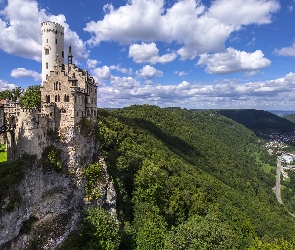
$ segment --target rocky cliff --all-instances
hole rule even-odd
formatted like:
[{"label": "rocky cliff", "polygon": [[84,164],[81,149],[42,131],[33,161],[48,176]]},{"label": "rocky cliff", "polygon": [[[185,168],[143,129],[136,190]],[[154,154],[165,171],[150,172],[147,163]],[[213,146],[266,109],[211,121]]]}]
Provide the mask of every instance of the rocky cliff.
[{"label": "rocky cliff", "polygon": [[[1,201],[0,228],[0,249],[24,249],[28,248],[43,249],[55,249],[66,238],[69,233],[75,229],[90,205],[101,206],[115,213],[116,199],[116,194],[112,183],[107,172],[107,167],[102,159],[99,160],[98,143],[91,137],[91,133],[87,137],[82,135],[78,127],[72,127],[59,134],[56,138],[51,138],[53,147],[61,151],[61,158],[60,156],[61,168],[59,172],[54,168],[48,168],[45,163],[45,155],[36,161],[31,167],[24,170],[24,176],[18,184],[12,187],[9,193],[18,194],[20,203],[12,209],[7,209],[12,199],[9,195]],[[99,161],[102,168],[102,177],[100,182],[96,184],[100,194],[98,199],[90,201],[85,193],[85,187],[87,180],[84,171],[87,165]]]}]

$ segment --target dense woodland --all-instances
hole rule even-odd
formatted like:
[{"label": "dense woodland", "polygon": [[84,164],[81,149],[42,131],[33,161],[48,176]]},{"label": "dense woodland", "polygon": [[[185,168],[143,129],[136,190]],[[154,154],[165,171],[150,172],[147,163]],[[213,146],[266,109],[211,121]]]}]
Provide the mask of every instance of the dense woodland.
[{"label": "dense woodland", "polygon": [[77,232],[73,233],[64,244],[63,249],[275,249],[294,249],[295,218],[291,217],[283,206],[278,204],[272,189],[275,184],[275,176],[271,172],[267,173],[263,171],[261,159],[257,160],[257,155],[268,157],[260,141],[255,134],[241,125],[217,113],[209,111],[195,112],[178,108],[164,108],[145,105],[107,111],[100,109],[98,119],[98,134],[100,141],[101,157],[105,158],[117,192],[117,206],[118,224],[110,219],[111,215],[98,209],[92,209]]},{"label": "dense woodland", "polygon": [[274,114],[267,111],[250,109],[233,109],[229,110],[215,110],[219,113],[243,125],[258,134],[279,133],[284,133],[293,132],[295,129],[295,124],[286,117],[280,117]]},{"label": "dense woodland", "polygon": [[284,116],[284,118],[294,123],[295,123],[295,114],[292,114]]}]

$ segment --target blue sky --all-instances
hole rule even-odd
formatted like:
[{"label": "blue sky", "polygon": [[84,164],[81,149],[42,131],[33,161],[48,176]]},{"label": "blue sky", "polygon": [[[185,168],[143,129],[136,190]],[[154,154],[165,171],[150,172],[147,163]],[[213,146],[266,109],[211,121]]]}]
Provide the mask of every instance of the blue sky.
[{"label": "blue sky", "polygon": [[0,89],[12,88],[18,86],[25,88],[31,85],[41,84],[41,40],[40,23],[47,20],[61,23],[65,28],[65,52],[71,42],[75,64],[83,69],[87,69],[95,78],[98,84],[98,107],[122,107],[134,104],[151,104],[163,107],[174,106],[185,108],[252,108],[270,110],[295,110],[295,25],[295,0],[199,0],[128,0],[99,1],[87,0],[82,1],[70,0],[0,0]]}]

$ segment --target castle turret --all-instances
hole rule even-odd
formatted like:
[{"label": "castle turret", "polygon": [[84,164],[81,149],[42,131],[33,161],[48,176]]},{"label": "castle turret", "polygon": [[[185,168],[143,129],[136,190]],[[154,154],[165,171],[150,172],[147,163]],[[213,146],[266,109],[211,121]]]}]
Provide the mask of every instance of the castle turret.
[{"label": "castle turret", "polygon": [[55,62],[56,58],[58,60],[60,65],[64,64],[64,27],[57,23],[48,21],[46,22],[41,23],[42,43],[42,83],[47,80],[47,76],[49,76],[50,72],[54,70]]},{"label": "castle turret", "polygon": [[72,59],[73,57],[71,51],[71,45],[69,46],[68,59],[68,64],[72,64]]}]

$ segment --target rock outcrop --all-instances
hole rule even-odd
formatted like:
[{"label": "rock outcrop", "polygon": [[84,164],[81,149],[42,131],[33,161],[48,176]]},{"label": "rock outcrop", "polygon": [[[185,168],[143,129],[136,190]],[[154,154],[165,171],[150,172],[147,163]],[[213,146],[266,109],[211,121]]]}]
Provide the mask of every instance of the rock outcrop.
[{"label": "rock outcrop", "polygon": [[[53,142],[54,146],[62,150],[62,155],[63,167],[61,172],[58,172],[53,169],[47,169],[42,166],[42,159],[40,159],[30,168],[25,171],[25,175],[21,182],[16,186],[12,188],[14,192],[19,193],[21,200],[20,205],[12,211],[7,211],[6,207],[9,203],[9,197],[2,201],[0,209],[6,212],[1,212],[0,217],[0,249],[24,249],[32,245],[38,249],[55,249],[67,237],[69,233],[75,229],[90,205],[100,206],[115,213],[116,201],[116,194],[112,183],[107,172],[107,167],[102,158],[99,161],[98,147],[98,143],[90,137],[86,137],[82,136],[78,128],[73,127],[68,129]],[[86,166],[98,160],[102,166],[102,181],[98,183],[101,194],[99,199],[91,202],[87,200],[85,193],[85,186],[87,181],[84,175],[84,170]]]}]

